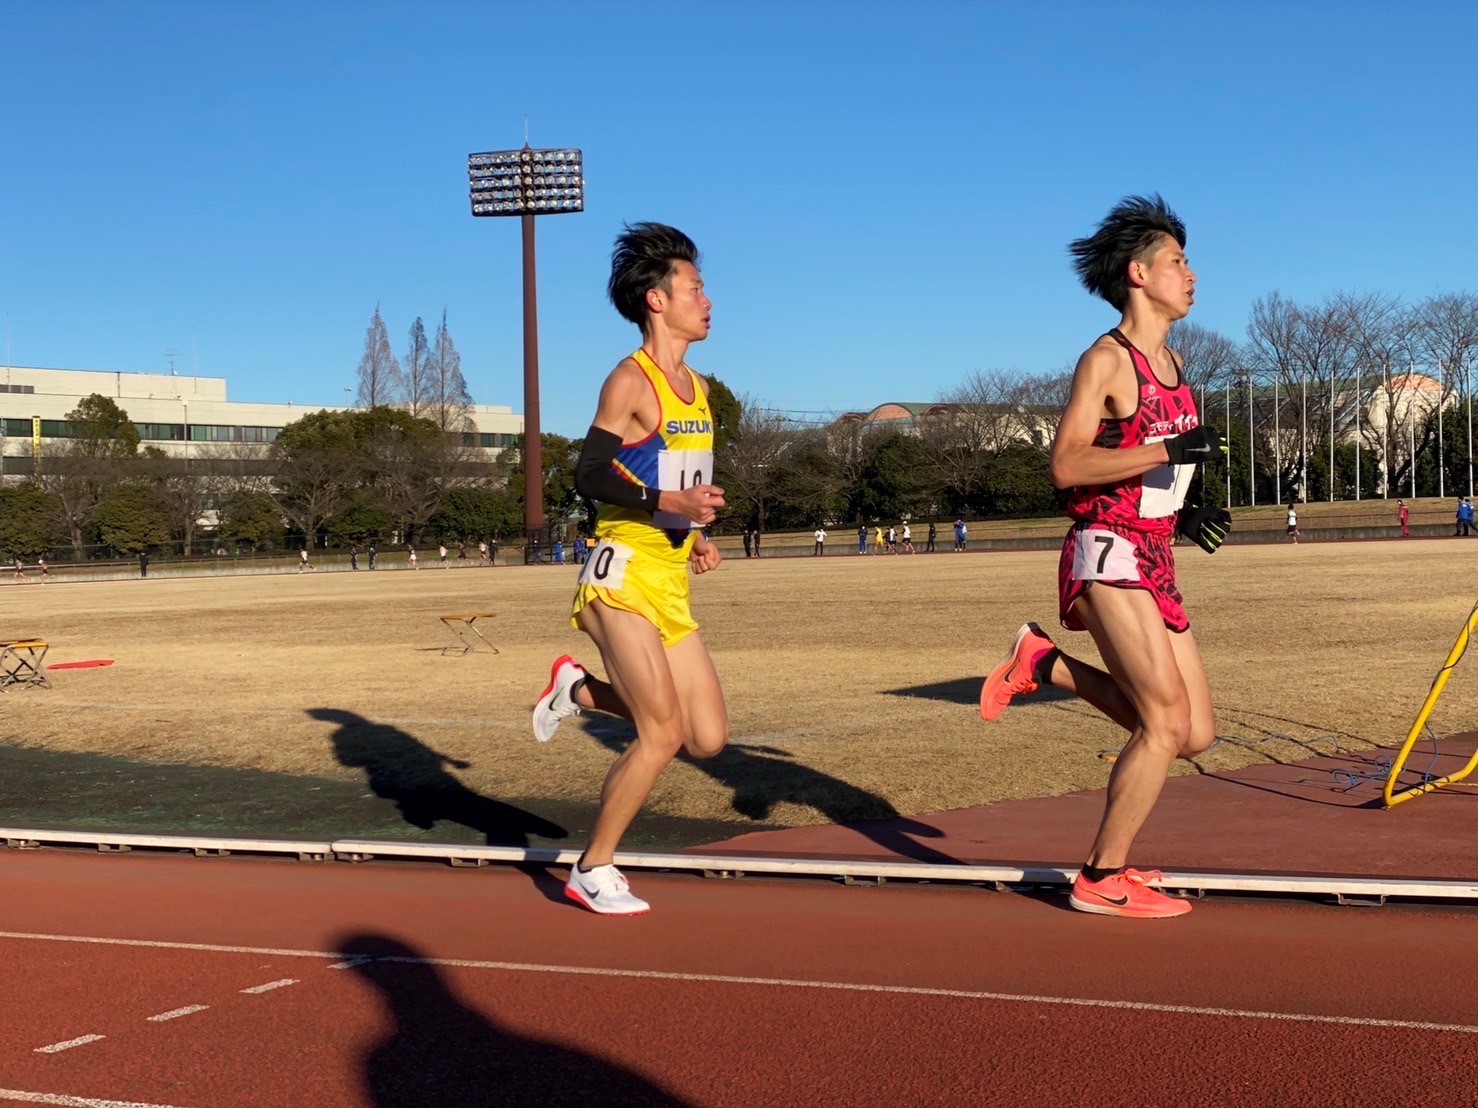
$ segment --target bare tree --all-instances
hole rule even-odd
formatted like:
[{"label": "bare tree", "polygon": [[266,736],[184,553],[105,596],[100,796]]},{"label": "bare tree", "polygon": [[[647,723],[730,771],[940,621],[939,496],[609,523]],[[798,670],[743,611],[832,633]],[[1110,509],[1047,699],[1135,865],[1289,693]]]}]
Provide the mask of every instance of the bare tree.
[{"label": "bare tree", "polygon": [[431,346],[427,366],[429,393],[427,407],[418,413],[430,419],[444,432],[462,432],[470,429],[473,424],[471,416],[472,399],[460,367],[460,356],[450,335],[447,324],[447,314],[445,309]]},{"label": "bare tree", "polygon": [[1185,379],[1199,399],[1202,409],[1206,407],[1207,390],[1221,388],[1241,366],[1242,356],[1237,344],[1220,332],[1183,320],[1173,325],[1169,338],[1170,345],[1181,356]]},{"label": "bare tree", "polygon": [[430,370],[430,350],[422,318],[417,317],[411,327],[404,366],[405,400],[407,411],[414,416],[428,415],[428,409],[431,405],[433,391]]},{"label": "bare tree", "polygon": [[1034,441],[1020,410],[1022,403],[1020,374],[997,370],[987,372],[973,371],[961,385],[943,395],[938,405],[926,412],[919,422],[920,438],[937,472],[944,489],[954,490],[959,497],[968,501],[982,485],[989,461],[1016,442]]},{"label": "bare tree", "polygon": [[404,375],[392,351],[386,328],[378,303],[366,332],[364,351],[358,369],[359,382],[356,406],[367,409],[382,406],[388,406],[401,402],[405,391]]},{"label": "bare tree", "polygon": [[793,439],[784,416],[779,412],[763,407],[750,395],[740,397],[741,413],[738,424],[718,462],[721,480],[729,504],[746,502],[753,507],[760,531],[766,531],[768,509],[774,500],[779,486],[781,462]]},{"label": "bare tree", "polygon": [[1357,440],[1380,459],[1377,485],[1382,496],[1388,495],[1393,479],[1410,471],[1409,437],[1393,434],[1392,415],[1410,407],[1414,383],[1409,374],[1414,357],[1414,316],[1397,298],[1383,294],[1341,293],[1336,299],[1344,316],[1352,353],[1349,371],[1353,376],[1352,389],[1356,397]]}]

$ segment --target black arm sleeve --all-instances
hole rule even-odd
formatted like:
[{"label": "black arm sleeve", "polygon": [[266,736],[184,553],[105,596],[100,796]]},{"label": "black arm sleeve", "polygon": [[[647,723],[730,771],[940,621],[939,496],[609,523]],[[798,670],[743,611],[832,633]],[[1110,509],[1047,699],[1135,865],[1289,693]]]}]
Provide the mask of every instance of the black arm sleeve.
[{"label": "black arm sleeve", "polygon": [[622,443],[620,436],[592,425],[585,436],[583,448],[576,466],[575,481],[576,490],[586,498],[611,505],[641,511],[656,512],[660,490],[638,485],[622,477],[611,469],[611,465]]}]

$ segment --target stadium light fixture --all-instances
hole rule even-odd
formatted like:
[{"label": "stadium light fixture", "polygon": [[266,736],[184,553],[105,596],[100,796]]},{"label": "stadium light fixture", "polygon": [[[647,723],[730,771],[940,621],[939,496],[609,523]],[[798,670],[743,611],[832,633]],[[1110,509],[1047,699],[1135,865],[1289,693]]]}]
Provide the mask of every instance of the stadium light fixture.
[{"label": "stadium light fixture", "polygon": [[526,144],[522,149],[471,153],[468,158],[471,209],[474,217],[520,217],[522,228],[524,362],[524,440],[525,562],[532,560],[534,543],[544,529],[538,373],[534,216],[584,211],[583,157],[579,148],[533,149]]}]

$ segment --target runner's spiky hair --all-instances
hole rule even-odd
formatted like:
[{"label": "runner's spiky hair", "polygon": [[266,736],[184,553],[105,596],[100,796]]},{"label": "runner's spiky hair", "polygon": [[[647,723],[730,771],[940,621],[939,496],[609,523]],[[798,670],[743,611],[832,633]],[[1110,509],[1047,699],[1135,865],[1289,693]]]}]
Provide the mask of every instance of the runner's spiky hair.
[{"label": "runner's spiky hair", "polygon": [[1123,312],[1128,300],[1127,267],[1131,261],[1149,262],[1165,236],[1172,237],[1183,249],[1186,242],[1185,225],[1159,195],[1149,197],[1135,196],[1125,197],[1111,210],[1091,236],[1075,240],[1068,245],[1074,268],[1081,282],[1089,292],[1104,299],[1117,309]]},{"label": "runner's spiky hair", "polygon": [[686,261],[697,267],[700,262],[700,255],[693,241],[681,231],[663,224],[645,221],[626,225],[615,241],[607,294],[620,315],[646,331],[648,316],[646,293],[655,287],[667,294],[671,293],[671,275],[677,262]]}]

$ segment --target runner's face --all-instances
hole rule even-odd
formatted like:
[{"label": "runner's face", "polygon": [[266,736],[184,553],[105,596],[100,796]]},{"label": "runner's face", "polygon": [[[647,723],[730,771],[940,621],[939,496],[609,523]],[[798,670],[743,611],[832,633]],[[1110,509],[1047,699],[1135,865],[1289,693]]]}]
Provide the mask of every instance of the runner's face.
[{"label": "runner's face", "polygon": [[1162,306],[1174,321],[1187,315],[1193,303],[1196,277],[1183,250],[1173,238],[1165,236],[1149,264],[1141,266],[1140,274],[1145,292],[1150,300]]},{"label": "runner's face", "polygon": [[691,342],[701,341],[707,337],[711,326],[711,302],[705,294],[702,278],[695,266],[688,262],[680,261],[674,267],[670,278],[671,294],[666,294],[654,289],[662,306],[662,316],[668,330],[673,336]]}]

